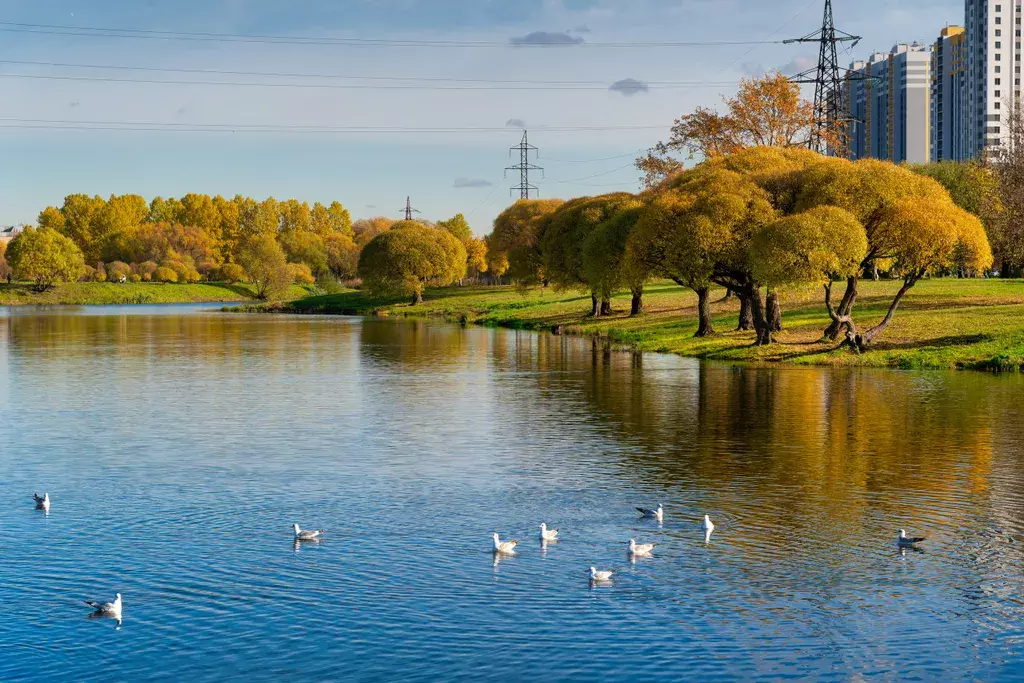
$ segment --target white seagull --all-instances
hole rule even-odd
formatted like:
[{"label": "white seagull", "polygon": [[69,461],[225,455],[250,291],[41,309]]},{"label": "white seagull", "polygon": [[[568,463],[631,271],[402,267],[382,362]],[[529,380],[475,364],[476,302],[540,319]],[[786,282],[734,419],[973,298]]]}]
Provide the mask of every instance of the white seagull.
[{"label": "white seagull", "polygon": [[663,509],[660,503],[656,509],[650,509],[641,507],[637,507],[636,510],[640,512],[643,518],[655,519],[659,522],[663,522]]},{"label": "white seagull", "polygon": [[495,533],[492,535],[493,541],[493,551],[497,553],[512,553],[518,544],[518,540],[513,540],[502,542],[499,537],[499,533]]},{"label": "white seagull", "polygon": [[601,582],[610,581],[614,573],[615,572],[610,570],[604,571],[598,571],[595,567],[591,566],[589,571],[590,581]]},{"label": "white seagull", "polygon": [[50,509],[50,499],[47,491],[42,497],[41,497],[34,493],[33,498],[36,503],[36,509],[43,510],[48,513]]},{"label": "white seagull", "polygon": [[908,537],[904,529],[900,529],[896,544],[901,547],[910,547],[926,540],[924,537]]},{"label": "white seagull", "polygon": [[629,539],[629,553],[635,555],[649,555],[656,545],[655,543],[645,544],[636,544],[635,539]]},{"label": "white seagull", "polygon": [[704,534],[709,534],[714,531],[715,527],[714,523],[710,519],[710,517],[706,514],[703,521],[701,525],[701,529],[706,533]]},{"label": "white seagull", "polygon": [[541,522],[540,527],[540,541],[556,541],[558,534],[558,530],[554,529],[548,530],[546,523]]},{"label": "white seagull", "polygon": [[107,616],[114,617],[120,620],[122,612],[122,597],[120,593],[117,593],[114,602],[102,603],[95,601],[83,601],[88,605],[93,608],[95,616]]},{"label": "white seagull", "polygon": [[296,540],[305,541],[318,540],[320,536],[327,531],[323,529],[315,530],[302,530],[298,524],[293,524],[294,536]]}]

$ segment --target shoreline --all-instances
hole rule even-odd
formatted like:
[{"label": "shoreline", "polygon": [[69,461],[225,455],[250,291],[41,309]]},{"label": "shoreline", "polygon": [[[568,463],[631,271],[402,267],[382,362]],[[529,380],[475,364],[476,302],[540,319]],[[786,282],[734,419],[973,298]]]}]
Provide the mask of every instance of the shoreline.
[{"label": "shoreline", "polygon": [[[299,299],[287,303],[224,307],[225,311],[440,319],[450,323],[539,331],[601,340],[623,349],[664,353],[712,361],[775,365],[1024,372],[1024,280],[973,280],[935,279],[921,282],[907,297],[888,330],[871,349],[862,353],[838,348],[838,342],[821,342],[821,334],[830,321],[817,288],[786,293],[782,297],[784,331],[778,334],[778,342],[766,347],[754,347],[754,332],[735,331],[739,307],[737,300],[723,300],[723,290],[714,291],[712,309],[716,335],[695,339],[697,297],[690,291],[666,282],[648,286],[645,295],[645,314],[630,318],[628,292],[613,297],[613,315],[595,319],[586,316],[591,301],[586,293],[533,288],[470,286],[426,290],[423,305],[412,307],[405,298],[371,297],[360,291]],[[899,281],[863,282],[854,317],[862,325],[882,318]]]},{"label": "shoreline", "polygon": [[[211,283],[119,283],[81,282],[60,284],[44,292],[35,292],[29,283],[17,282],[12,284],[0,283],[0,305],[9,307],[169,304],[258,302],[250,286],[245,284]],[[308,289],[298,286],[292,286],[287,295],[288,299],[307,297],[311,294]]]}]

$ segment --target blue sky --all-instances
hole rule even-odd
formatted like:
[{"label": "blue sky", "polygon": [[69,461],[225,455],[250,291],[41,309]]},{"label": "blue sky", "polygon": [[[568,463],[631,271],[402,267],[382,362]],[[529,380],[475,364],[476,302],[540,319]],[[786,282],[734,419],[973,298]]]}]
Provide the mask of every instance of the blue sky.
[{"label": "blue sky", "polygon": [[[509,120],[526,122],[547,179],[535,179],[543,197],[564,197],[638,188],[630,156],[662,138],[675,117],[700,105],[716,105],[742,76],[777,67],[791,71],[814,64],[815,46],[744,45],[674,48],[599,48],[592,43],[766,40],[812,32],[820,22],[823,0],[178,0],[0,0],[0,51],[0,224],[33,222],[40,209],[74,192],[180,195],[189,192],[343,202],[355,216],[398,215],[407,194],[427,218],[442,219],[462,210],[480,235],[488,232],[494,216],[509,203],[508,150],[521,136]],[[901,42],[932,42],[943,25],[962,22],[962,0],[835,0],[837,26],[865,37],[854,53],[841,56],[843,62]],[[586,81],[588,89],[455,90],[451,89],[305,88],[91,81],[15,77],[28,76],[325,84],[396,85],[397,81],[275,78],[46,66],[37,63],[336,75],[385,78]],[[128,39],[11,31],[10,23],[193,32],[496,43],[499,47],[402,47]],[[16,127],[30,121],[170,123],[191,130],[62,130]],[[487,132],[343,133],[281,131],[279,126],[495,129]],[[564,36],[565,47],[517,48],[503,45],[538,32]],[[629,79],[642,82],[695,81],[712,83],[693,86],[607,89],[611,84]],[[195,126],[273,126],[274,133],[195,132]],[[565,127],[621,127],[613,130],[565,131]]]}]

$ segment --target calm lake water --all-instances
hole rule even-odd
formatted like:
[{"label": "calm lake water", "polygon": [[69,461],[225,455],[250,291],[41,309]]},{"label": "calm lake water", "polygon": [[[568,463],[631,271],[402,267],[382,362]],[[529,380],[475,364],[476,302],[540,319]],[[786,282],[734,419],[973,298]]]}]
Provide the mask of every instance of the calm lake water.
[{"label": "calm lake water", "polygon": [[[616,353],[577,339],[402,321],[230,315],[190,306],[2,311],[0,327],[0,680],[621,680],[629,674],[645,679],[1010,680],[1024,678],[1024,384],[1019,376],[732,367],[663,356]],[[110,599],[124,594],[124,624],[88,617],[82,599]],[[293,546],[291,523],[329,529],[324,543]],[[898,552],[893,541],[899,527],[928,538],[921,552]],[[659,544],[651,558],[631,563],[625,552],[628,539]],[[512,557],[493,558],[490,535],[522,539]],[[632,508],[661,502],[667,511],[663,525],[639,520]],[[562,541],[543,550],[536,539],[541,520],[561,530]],[[591,586],[586,573],[589,566],[618,570],[610,585]],[[54,500],[49,517],[33,509],[31,493],[47,489]],[[706,546],[698,525],[706,511],[719,526]]]}]

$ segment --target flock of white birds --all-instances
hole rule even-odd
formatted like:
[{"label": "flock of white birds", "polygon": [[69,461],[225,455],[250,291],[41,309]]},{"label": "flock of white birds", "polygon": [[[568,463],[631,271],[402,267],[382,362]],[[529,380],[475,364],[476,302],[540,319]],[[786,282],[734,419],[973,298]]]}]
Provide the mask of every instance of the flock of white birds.
[{"label": "flock of white birds", "polygon": [[[102,602],[90,600],[83,601],[94,610],[91,616],[115,618],[119,627],[122,621],[122,594],[117,592],[114,602]],[[296,544],[307,541],[319,542],[327,531],[323,529],[304,530],[297,524],[293,524],[294,540]],[[519,540],[502,541],[498,533],[492,533],[493,551],[497,555],[513,555]],[[629,553],[632,558],[651,556],[657,544],[653,543],[638,544],[634,538],[628,540]],[[600,570],[592,565],[589,569],[589,577],[592,584],[611,583],[615,570]],[[923,537],[909,537],[904,529],[899,529],[896,544],[901,549],[912,548],[927,539]],[[664,520],[664,507],[660,504],[655,508],[636,507],[642,518],[654,520],[660,523]],[[542,521],[539,538],[542,544],[558,542],[559,529],[550,529]],[[33,497],[37,510],[42,510],[48,515],[51,508],[51,499],[46,491],[42,496],[34,493]],[[709,542],[716,527],[706,513],[700,527],[704,535],[705,544]]]}]

